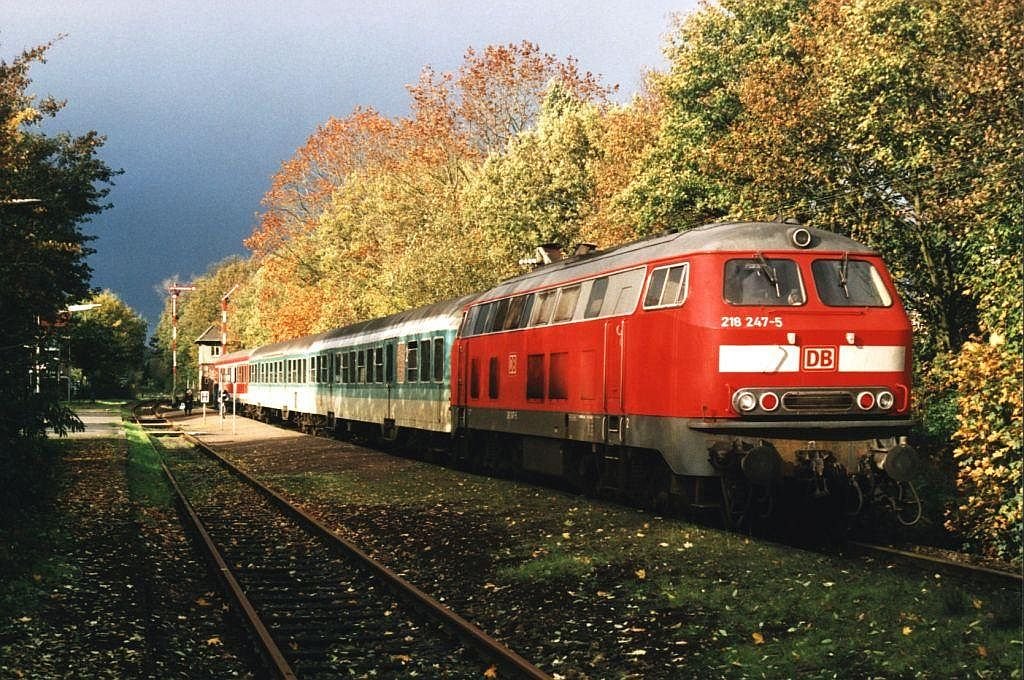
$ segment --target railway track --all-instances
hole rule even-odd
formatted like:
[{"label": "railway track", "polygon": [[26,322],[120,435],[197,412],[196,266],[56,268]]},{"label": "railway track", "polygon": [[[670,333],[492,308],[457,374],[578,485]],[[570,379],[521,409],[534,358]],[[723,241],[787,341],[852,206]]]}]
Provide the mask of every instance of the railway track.
[{"label": "railway track", "polygon": [[[280,679],[350,676],[478,678],[486,674],[492,677],[548,678],[546,674],[324,526],[187,435],[196,448],[195,453],[185,452],[163,468],[218,573],[254,636],[262,656]],[[145,428],[159,433],[166,430],[157,417],[136,415]]]},{"label": "railway track", "polygon": [[911,550],[857,541],[848,541],[845,545],[848,551],[882,560],[886,560],[910,567],[928,571],[935,571],[959,578],[985,580],[995,584],[1020,587],[1024,581],[1024,577],[1021,573],[1004,571],[936,555],[922,553]]}]

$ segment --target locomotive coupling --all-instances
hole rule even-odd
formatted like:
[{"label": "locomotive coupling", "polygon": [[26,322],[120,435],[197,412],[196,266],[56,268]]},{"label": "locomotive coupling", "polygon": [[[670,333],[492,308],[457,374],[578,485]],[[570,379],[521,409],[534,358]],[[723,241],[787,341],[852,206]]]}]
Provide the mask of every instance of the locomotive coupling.
[{"label": "locomotive coupling", "polygon": [[902,440],[900,443],[887,450],[875,451],[871,453],[875,466],[884,472],[892,479],[898,482],[909,482],[916,478],[920,469],[920,457],[917,451]]}]

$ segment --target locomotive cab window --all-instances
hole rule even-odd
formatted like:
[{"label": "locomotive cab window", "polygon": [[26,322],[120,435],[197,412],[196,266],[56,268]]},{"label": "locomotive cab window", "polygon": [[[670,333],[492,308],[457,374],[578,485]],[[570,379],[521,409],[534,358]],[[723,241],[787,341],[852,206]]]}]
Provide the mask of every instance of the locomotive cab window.
[{"label": "locomotive cab window", "polygon": [[685,301],[688,290],[688,262],[675,265],[657,268],[652,272],[643,305],[645,309],[668,307],[681,305]]},{"label": "locomotive cab window", "polygon": [[724,274],[724,298],[729,304],[738,305],[798,306],[805,304],[806,298],[798,267],[794,261],[786,259],[767,259],[759,253],[752,258],[730,260],[726,262]]},{"label": "locomotive cab window", "polygon": [[892,299],[876,268],[869,262],[861,260],[851,260],[844,255],[843,259],[831,260],[815,260],[812,264],[812,272],[817,292],[823,303],[829,306],[852,306],[887,307],[892,304]]}]

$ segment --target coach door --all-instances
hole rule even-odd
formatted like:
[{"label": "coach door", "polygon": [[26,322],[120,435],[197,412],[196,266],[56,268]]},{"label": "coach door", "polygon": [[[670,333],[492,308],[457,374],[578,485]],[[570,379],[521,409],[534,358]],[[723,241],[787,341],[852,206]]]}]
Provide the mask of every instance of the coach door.
[{"label": "coach door", "polygon": [[603,391],[604,411],[607,415],[605,429],[606,440],[611,444],[622,443],[622,417],[624,413],[623,390],[625,363],[625,350],[626,318],[618,318],[605,321],[603,344],[604,348]]}]

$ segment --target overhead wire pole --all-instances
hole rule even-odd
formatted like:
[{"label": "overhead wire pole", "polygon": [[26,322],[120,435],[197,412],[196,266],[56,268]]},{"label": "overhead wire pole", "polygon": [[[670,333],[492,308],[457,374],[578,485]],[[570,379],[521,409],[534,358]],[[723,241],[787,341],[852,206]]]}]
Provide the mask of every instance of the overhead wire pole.
[{"label": "overhead wire pole", "polygon": [[188,292],[196,290],[196,286],[192,284],[180,284],[176,282],[167,287],[167,291],[171,294],[172,304],[172,387],[171,400],[174,401],[176,397],[177,377],[177,333],[178,317],[177,306],[178,296],[183,292]]}]

